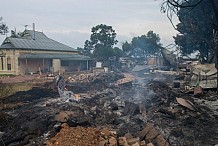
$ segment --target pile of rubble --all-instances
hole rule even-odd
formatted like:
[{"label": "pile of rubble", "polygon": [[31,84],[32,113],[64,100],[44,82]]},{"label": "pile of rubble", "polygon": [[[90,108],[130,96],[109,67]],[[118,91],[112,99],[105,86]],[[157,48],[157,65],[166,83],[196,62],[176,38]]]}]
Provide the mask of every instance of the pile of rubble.
[{"label": "pile of rubble", "polygon": [[124,75],[117,73],[113,72],[115,73],[91,73],[83,74],[68,76],[66,80],[67,86],[67,88],[75,93],[87,92],[88,91],[93,90],[98,91],[103,89],[104,88],[110,87],[110,85],[119,79],[123,78],[124,76]]},{"label": "pile of rubble", "polygon": [[[74,78],[73,82],[68,80],[67,87],[80,97],[80,101],[62,102],[57,93],[52,92],[48,89],[43,88],[41,95],[29,94],[34,92],[23,92],[18,96],[15,94],[10,97],[15,102],[24,103],[12,109],[3,109],[3,119],[0,112],[0,131],[4,132],[2,139],[6,145],[41,145],[45,144],[49,146],[56,145],[78,145],[84,146],[88,145],[107,146],[150,146],[155,145],[159,146],[178,145],[199,145],[210,146],[218,143],[218,115],[216,106],[207,106],[211,103],[204,98],[196,97],[182,92],[182,91],[171,88],[165,83],[154,81],[142,80],[144,79],[134,81],[134,84],[128,84],[125,86],[116,83],[125,76],[123,74],[115,73],[105,73],[101,74],[82,75],[84,82],[75,76],[69,76]],[[217,97],[212,100],[215,104],[217,101]],[[11,101],[5,98],[4,102]],[[78,90],[80,86],[84,90]]]},{"label": "pile of rubble", "polygon": [[138,132],[136,135],[139,137],[135,138],[130,133],[126,133],[123,137],[117,137],[116,133],[117,132],[113,130],[113,131],[106,128],[100,129],[88,127],[88,128],[83,127],[79,126],[75,127],[70,127],[66,124],[62,124],[61,127],[62,128],[59,133],[56,134],[54,138],[49,139],[46,143],[47,146],[61,145],[62,146],[72,145],[85,146],[94,146],[92,145],[99,146],[150,146],[155,146],[150,142],[153,141],[155,145],[162,146],[169,146],[169,143],[164,139],[163,135],[159,134],[152,124],[148,123],[143,130]]}]

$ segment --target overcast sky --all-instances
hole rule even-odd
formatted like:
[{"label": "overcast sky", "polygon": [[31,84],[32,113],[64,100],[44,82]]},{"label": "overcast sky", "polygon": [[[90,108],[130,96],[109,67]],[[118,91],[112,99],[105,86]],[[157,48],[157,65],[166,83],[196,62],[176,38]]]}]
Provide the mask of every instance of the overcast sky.
[{"label": "overcast sky", "polygon": [[[150,30],[151,30],[160,35],[161,42],[164,46],[173,43],[173,38],[177,33],[171,25],[165,14],[160,12],[160,4],[162,0],[88,0],[0,0],[1,2],[0,14],[3,18],[3,22],[6,22],[9,28],[8,37],[10,34],[10,30],[14,30],[16,28],[17,32],[25,30],[25,25],[28,25],[26,29],[32,29],[32,23],[35,23],[36,29],[38,31],[42,31],[50,38],[65,44],[74,48],[83,47],[85,40],[89,39],[91,32],[91,28],[99,24],[111,25],[117,34],[117,39],[119,42],[118,46],[121,46],[122,43],[126,41],[130,42],[133,37],[145,34]],[[6,36],[0,36],[0,43],[4,40]]]}]

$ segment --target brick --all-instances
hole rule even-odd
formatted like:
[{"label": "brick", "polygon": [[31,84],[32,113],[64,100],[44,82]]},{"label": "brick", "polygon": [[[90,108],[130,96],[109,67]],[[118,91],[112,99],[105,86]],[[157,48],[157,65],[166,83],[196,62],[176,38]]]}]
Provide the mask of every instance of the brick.
[{"label": "brick", "polygon": [[141,139],[139,140],[143,140],[149,131],[150,129],[154,128],[152,124],[151,123],[147,123],[145,127],[142,131],[140,131],[135,135]]},{"label": "brick", "polygon": [[154,128],[150,129],[146,135],[145,140],[151,140],[155,138],[159,135],[158,131],[153,127]]},{"label": "brick", "polygon": [[158,135],[155,139],[156,144],[157,142],[157,146],[171,146],[169,144],[165,139],[163,135]]},{"label": "brick", "polygon": [[140,141],[139,137],[136,138],[128,139],[127,142],[129,145],[132,145],[136,143],[140,143]]},{"label": "brick", "polygon": [[155,146],[151,143],[148,143],[147,146]]},{"label": "brick", "polygon": [[134,138],[133,137],[130,133],[126,133],[124,136],[127,140],[130,139]]},{"label": "brick", "polygon": [[119,137],[119,142],[118,140],[119,146],[129,146],[129,143],[128,145],[127,141],[125,137]]},{"label": "brick", "polygon": [[110,146],[117,146],[117,142],[116,138],[112,137],[110,137],[108,141]]}]

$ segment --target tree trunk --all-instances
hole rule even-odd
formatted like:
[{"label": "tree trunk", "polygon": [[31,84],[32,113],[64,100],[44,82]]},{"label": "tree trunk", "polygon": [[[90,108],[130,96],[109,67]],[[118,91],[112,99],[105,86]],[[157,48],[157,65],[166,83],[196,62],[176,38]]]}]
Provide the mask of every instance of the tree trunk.
[{"label": "tree trunk", "polygon": [[[215,21],[216,25],[215,23],[215,29],[218,33],[218,0],[210,0],[213,7],[213,10],[215,15],[215,19],[216,19]],[[218,40],[215,40],[214,50],[215,56],[216,57],[215,60],[215,66],[217,70],[217,93],[218,91]]]}]

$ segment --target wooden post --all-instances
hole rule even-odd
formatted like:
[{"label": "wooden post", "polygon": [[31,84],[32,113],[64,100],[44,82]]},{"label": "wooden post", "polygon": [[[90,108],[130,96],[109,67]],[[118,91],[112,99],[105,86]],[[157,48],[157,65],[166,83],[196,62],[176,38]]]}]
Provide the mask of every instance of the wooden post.
[{"label": "wooden post", "polygon": [[89,70],[89,63],[87,59],[87,70]]},{"label": "wooden post", "polygon": [[28,67],[26,66],[28,66],[27,62],[28,64],[27,59],[26,57],[26,61],[25,59],[26,63],[25,75],[26,74],[28,74]]},{"label": "wooden post", "polygon": [[44,57],[43,60],[43,73],[45,71],[44,62]]}]

